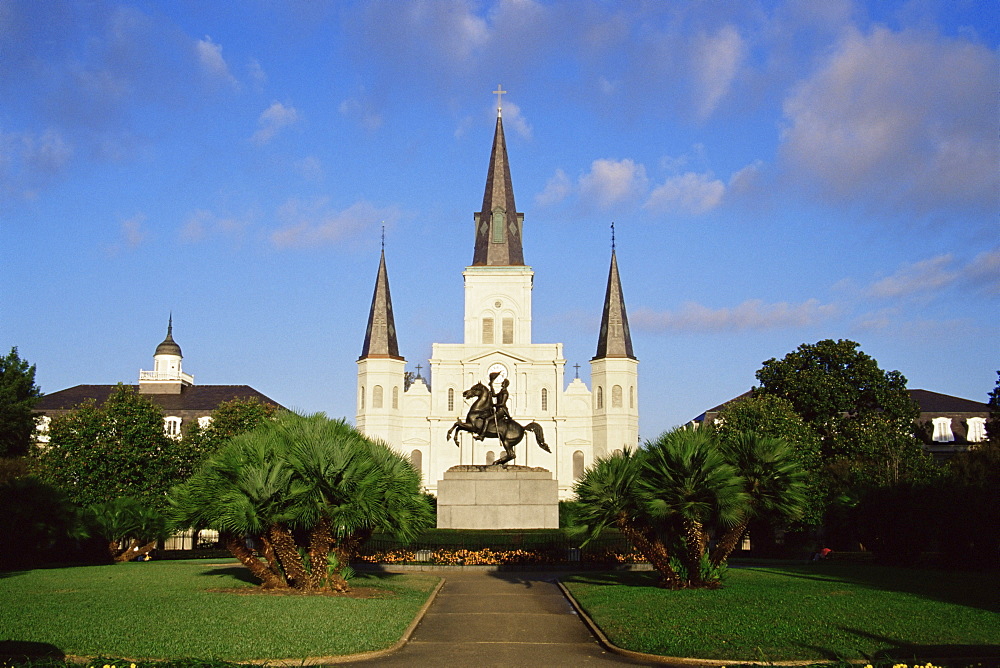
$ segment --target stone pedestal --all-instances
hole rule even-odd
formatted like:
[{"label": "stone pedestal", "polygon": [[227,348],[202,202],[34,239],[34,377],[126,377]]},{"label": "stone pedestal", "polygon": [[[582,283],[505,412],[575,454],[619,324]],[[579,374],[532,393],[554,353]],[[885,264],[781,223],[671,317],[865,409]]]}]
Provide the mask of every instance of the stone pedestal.
[{"label": "stone pedestal", "polygon": [[558,485],[551,472],[543,468],[518,466],[460,465],[448,469],[438,484],[437,513],[437,527],[456,529],[521,529],[558,528]]}]

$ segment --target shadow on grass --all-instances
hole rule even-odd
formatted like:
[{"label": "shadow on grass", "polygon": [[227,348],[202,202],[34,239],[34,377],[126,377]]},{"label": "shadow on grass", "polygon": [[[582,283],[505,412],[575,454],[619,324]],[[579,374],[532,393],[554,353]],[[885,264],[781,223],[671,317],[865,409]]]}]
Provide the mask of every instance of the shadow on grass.
[{"label": "shadow on grass", "polygon": [[17,664],[39,659],[56,660],[65,660],[65,654],[57,646],[47,643],[29,641],[3,640],[0,644],[0,664]]},{"label": "shadow on grass", "polygon": [[256,585],[260,585],[261,581],[256,577],[246,568],[242,566],[227,566],[219,568],[211,568],[198,574],[202,576],[211,576],[235,579],[241,582]]},{"label": "shadow on grass", "polygon": [[659,573],[655,571],[640,571],[636,572],[624,571],[608,571],[610,572],[573,573],[559,579],[583,584],[602,585],[610,585],[651,588],[658,589]]},{"label": "shadow on grass", "polygon": [[[876,651],[865,658],[873,664],[890,663],[914,663],[932,661],[940,661],[949,666],[976,666],[982,668],[992,668],[1000,666],[1000,645],[990,644],[916,644],[854,628],[840,626],[836,627],[856,636],[884,644],[884,648]],[[801,646],[816,651],[833,661],[842,659],[837,652],[828,648],[810,645]]]},{"label": "shadow on grass", "polygon": [[789,577],[827,582],[842,582],[877,590],[902,592],[929,599],[1000,613],[1000,579],[993,573],[915,569],[867,564],[816,563],[808,565],[764,567],[758,569]]}]

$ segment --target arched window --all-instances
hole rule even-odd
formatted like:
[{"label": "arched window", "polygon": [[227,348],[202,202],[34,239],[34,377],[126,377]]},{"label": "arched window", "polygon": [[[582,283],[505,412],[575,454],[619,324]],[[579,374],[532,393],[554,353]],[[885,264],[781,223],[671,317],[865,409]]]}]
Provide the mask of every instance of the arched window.
[{"label": "arched window", "polygon": [[360,390],[360,409],[364,411],[365,405],[365,387],[361,385]]},{"label": "arched window", "polygon": [[511,317],[504,317],[502,320],[502,343],[508,345],[514,343],[514,319]]},{"label": "arched window", "polygon": [[547,388],[541,388],[541,409],[544,413],[548,411],[548,395]]},{"label": "arched window", "polygon": [[612,408],[622,408],[622,387],[619,385],[614,385],[612,389]]},{"label": "arched window", "polygon": [[953,442],[955,439],[951,427],[951,418],[945,417],[937,417],[932,420],[933,428],[933,433],[932,440],[936,442]]},{"label": "arched window", "polygon": [[373,389],[373,408],[378,409],[383,408],[383,389],[381,385],[376,385]]},{"label": "arched window", "polygon": [[583,476],[585,467],[584,454],[583,452],[578,450],[573,453],[572,462],[573,460],[573,479],[579,480]]},{"label": "arched window", "polygon": [[482,320],[482,344],[494,344],[494,319],[491,317],[484,317]]},{"label": "arched window", "polygon": [[630,385],[629,392],[629,408],[634,410],[635,406],[635,387]]},{"label": "arched window", "polygon": [[169,416],[164,418],[164,433],[168,436],[176,439],[181,437],[181,430],[182,418],[175,416]]},{"label": "arched window", "polygon": [[600,386],[598,386],[596,395],[597,409],[603,409],[603,388]]},{"label": "arched window", "polygon": [[418,472],[422,471],[422,452],[418,449],[414,449],[410,455],[410,463]]},{"label": "arched window", "polygon": [[505,213],[503,209],[497,208],[492,213],[492,241],[495,243],[503,243],[506,237],[505,220]]},{"label": "arched window", "polygon": [[971,443],[979,443],[985,441],[987,437],[987,433],[985,427],[986,419],[982,417],[970,417],[967,421],[968,431],[967,440]]},{"label": "arched window", "polygon": [[455,393],[454,388],[448,388],[447,395],[447,411],[454,411],[455,405]]},{"label": "arched window", "polygon": [[494,451],[486,451],[485,461],[486,465],[492,465],[496,458]]},{"label": "arched window", "polygon": [[398,409],[399,390],[398,386],[394,386],[392,390],[392,409]]}]

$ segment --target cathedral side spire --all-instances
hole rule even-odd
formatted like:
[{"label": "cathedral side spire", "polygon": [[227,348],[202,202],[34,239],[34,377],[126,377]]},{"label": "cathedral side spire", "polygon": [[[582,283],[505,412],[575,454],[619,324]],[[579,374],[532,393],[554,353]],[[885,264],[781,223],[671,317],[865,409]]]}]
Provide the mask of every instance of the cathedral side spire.
[{"label": "cathedral side spire", "polygon": [[626,358],[635,359],[620,280],[615,250],[613,245],[611,257],[611,262],[605,300],[597,349],[594,359],[613,358]]},{"label": "cathedral side spire", "polygon": [[399,354],[384,253],[384,247],[380,258],[380,263],[376,280],[362,353],[359,359],[374,358],[382,358],[403,359]]},{"label": "cathedral side spire", "polygon": [[[522,238],[523,214],[517,213],[515,203],[502,122],[500,104],[498,98],[498,113],[482,208],[474,217],[476,227],[473,266],[524,266]],[[498,96],[503,93],[498,85]]]}]

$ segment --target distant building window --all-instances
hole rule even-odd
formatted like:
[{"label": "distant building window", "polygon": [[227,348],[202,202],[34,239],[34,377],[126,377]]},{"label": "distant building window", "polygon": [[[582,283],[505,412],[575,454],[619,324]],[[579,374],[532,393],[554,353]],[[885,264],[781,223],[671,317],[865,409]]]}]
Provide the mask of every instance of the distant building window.
[{"label": "distant building window", "polygon": [[985,428],[986,419],[982,417],[972,417],[967,419],[968,433],[967,440],[971,443],[979,443],[985,441],[987,437],[986,426]]},{"label": "distant building window", "polygon": [[548,393],[547,388],[541,388],[541,409],[544,413],[548,411]]},{"label": "distant building window", "polygon": [[449,412],[454,411],[455,405],[455,392],[454,388],[448,388],[447,395],[447,409]]},{"label": "distant building window", "polygon": [[164,417],[164,431],[166,435],[172,438],[179,438],[181,435],[181,429],[182,419],[179,417],[173,416]]},{"label": "distant building window", "polygon": [[373,389],[373,408],[378,409],[383,408],[383,389],[381,385],[376,385]]},{"label": "distant building window", "polygon": [[584,454],[583,452],[578,450],[573,453],[573,479],[579,480],[583,476],[585,467]]},{"label": "distant building window", "polygon": [[491,317],[484,317],[482,321],[482,344],[494,344],[494,319]]},{"label": "distant building window", "polygon": [[630,386],[629,391],[629,409],[635,409],[635,390],[634,386]]},{"label": "distant building window", "polygon": [[410,460],[411,464],[418,472],[422,472],[422,452],[418,449],[414,449],[410,455]]},{"label": "distant building window", "polygon": [[399,400],[399,390],[398,386],[394,386],[392,393],[392,409],[398,409],[399,405],[398,406]]},{"label": "distant building window", "polygon": [[932,419],[933,429],[932,441],[936,442],[951,442],[955,441],[951,426],[951,418],[945,417],[940,417]]},{"label": "distant building window", "polygon": [[514,344],[514,319],[505,317],[502,321],[502,344]]},{"label": "distant building window", "polygon": [[495,460],[495,455],[494,451],[487,451],[485,457],[485,461],[486,465],[491,465]]},{"label": "distant building window", "polygon": [[612,389],[612,408],[622,408],[622,387],[619,385],[614,385]]},{"label": "distant building window", "polygon": [[36,417],[36,425],[35,440],[37,443],[44,444],[49,443],[50,439],[49,433],[49,429],[51,422],[51,417],[47,416]]},{"label": "distant building window", "polygon": [[603,408],[603,390],[601,386],[598,386],[596,396],[597,406],[598,410]]},{"label": "distant building window", "polygon": [[212,423],[213,419],[212,416],[202,416],[197,418],[198,426],[203,429],[208,427]]},{"label": "distant building window", "polygon": [[361,385],[360,390],[360,409],[364,410],[365,406],[365,387]]}]

